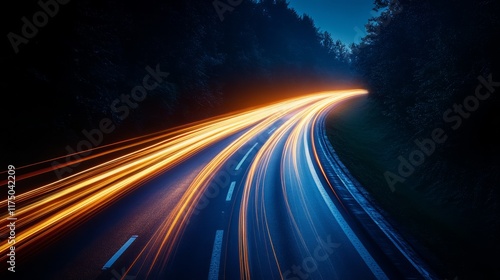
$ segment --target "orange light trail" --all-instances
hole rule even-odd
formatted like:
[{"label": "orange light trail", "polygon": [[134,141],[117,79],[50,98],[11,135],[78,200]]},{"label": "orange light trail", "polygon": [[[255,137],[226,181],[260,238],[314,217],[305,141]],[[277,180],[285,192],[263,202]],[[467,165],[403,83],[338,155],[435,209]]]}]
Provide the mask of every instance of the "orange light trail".
[{"label": "orange light trail", "polygon": [[[251,279],[252,266],[249,249],[252,244],[263,244],[263,240],[267,240],[272,254],[262,254],[268,259],[264,263],[278,271],[283,280],[283,272],[277,252],[270,231],[264,193],[265,183],[264,179],[268,171],[269,161],[277,143],[289,132],[282,155],[281,172],[281,187],[289,218],[295,230],[294,234],[301,245],[302,250],[307,252],[308,248],[301,233],[301,228],[306,225],[299,225],[295,218],[288,199],[287,190],[283,170],[287,170],[288,179],[297,183],[298,188],[292,189],[300,199],[299,204],[304,210],[309,226],[319,240],[318,234],[308,209],[310,207],[307,202],[303,191],[306,186],[301,181],[301,176],[297,161],[299,157],[297,153],[302,143],[300,140],[307,129],[311,129],[315,119],[318,114],[333,105],[351,97],[366,93],[366,91],[343,91],[335,94],[331,93],[326,97],[301,110],[280,127],[258,152],[250,168],[245,184],[240,208],[239,227],[239,243],[241,279]],[[254,208],[256,220],[249,218],[249,210]],[[250,240],[249,233],[253,235],[255,240]]]},{"label": "orange light trail", "polygon": [[[42,246],[54,241],[66,231],[79,225],[110,205],[138,188],[147,181],[160,175],[175,166],[185,161],[198,152],[236,133],[247,130],[208,163],[191,183],[172,211],[165,219],[134,262],[150,272],[155,268],[164,266],[171,255],[199,201],[213,177],[225,162],[250,141],[268,129],[278,120],[286,116],[291,117],[273,133],[268,141],[263,143],[249,170],[243,196],[240,213],[240,255],[242,278],[250,280],[250,271],[247,230],[249,201],[250,192],[259,190],[250,188],[256,177],[263,176],[258,166],[269,154],[271,149],[287,130],[293,129],[291,136],[297,134],[296,130],[307,125],[317,112],[337,102],[367,92],[363,90],[350,90],[320,93],[294,98],[274,103],[254,109],[233,113],[164,132],[136,138],[93,149],[96,153],[88,157],[67,163],[69,165],[90,159],[95,160],[119,151],[128,151],[123,155],[100,163],[62,179],[32,189],[16,196],[16,214],[19,218],[16,223],[16,251],[25,251]],[[5,261],[10,245],[5,242],[0,245],[0,261]],[[29,173],[21,179],[37,176],[50,170],[45,169]],[[5,225],[0,231],[1,236],[8,234]],[[7,207],[7,199],[0,202],[1,207]],[[5,222],[8,215],[4,213],[0,218]],[[274,253],[274,261],[279,264],[278,257]],[[145,263],[145,258],[153,261]],[[268,239],[273,242],[267,231]]]}]

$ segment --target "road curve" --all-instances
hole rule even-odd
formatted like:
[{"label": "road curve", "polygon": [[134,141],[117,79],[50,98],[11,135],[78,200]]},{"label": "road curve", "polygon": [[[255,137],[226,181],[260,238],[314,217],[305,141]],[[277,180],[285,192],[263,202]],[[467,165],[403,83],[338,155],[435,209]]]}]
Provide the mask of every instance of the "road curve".
[{"label": "road curve", "polygon": [[[17,197],[22,206],[15,212],[19,217],[16,236],[18,254],[25,253],[26,258],[18,260],[18,276],[29,277],[43,275],[48,279],[387,279],[435,279],[425,264],[377,209],[339,160],[325,136],[324,122],[327,112],[346,99],[365,94],[364,89],[318,93],[212,119],[162,134],[157,134],[96,151],[92,159],[107,158],[89,168],[52,183],[33,188]],[[6,262],[7,242],[1,242],[2,262]],[[114,152],[121,155],[110,159]],[[0,234],[7,235],[5,228]]]}]

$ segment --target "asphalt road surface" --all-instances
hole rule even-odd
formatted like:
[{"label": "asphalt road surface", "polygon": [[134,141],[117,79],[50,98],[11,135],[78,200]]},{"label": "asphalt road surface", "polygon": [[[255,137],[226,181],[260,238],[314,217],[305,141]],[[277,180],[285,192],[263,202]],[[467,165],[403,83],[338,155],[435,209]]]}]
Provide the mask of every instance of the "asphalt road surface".
[{"label": "asphalt road surface", "polygon": [[[361,89],[315,94],[216,118],[161,135],[153,135],[109,147],[103,147],[78,160],[103,159],[100,163],[24,193],[18,188],[16,213],[16,273],[6,272],[4,276],[15,279],[296,279],[435,279],[426,265],[384,217],[377,211],[359,185],[340,162],[324,134],[325,115],[343,100],[367,93]],[[8,262],[7,229],[2,229],[2,263]],[[109,155],[116,150],[127,151],[114,158]]]}]

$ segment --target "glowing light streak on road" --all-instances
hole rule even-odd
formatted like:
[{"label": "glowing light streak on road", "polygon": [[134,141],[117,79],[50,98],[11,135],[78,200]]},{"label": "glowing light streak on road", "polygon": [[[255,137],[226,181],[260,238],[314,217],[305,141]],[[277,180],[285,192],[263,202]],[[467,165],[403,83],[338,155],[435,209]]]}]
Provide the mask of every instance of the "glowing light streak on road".
[{"label": "glowing light streak on road", "polygon": [[[299,226],[293,215],[286,191],[285,181],[283,170],[287,170],[288,174],[292,174],[292,180],[299,186],[297,191],[301,204],[305,211],[309,226],[316,234],[317,239],[321,238],[317,233],[310,214],[307,209],[308,205],[303,190],[304,186],[301,182],[301,176],[297,161],[299,157],[296,153],[300,150],[301,136],[311,123],[311,119],[320,111],[336,103],[360,94],[365,94],[365,91],[354,91],[333,93],[298,112],[280,127],[258,152],[250,168],[245,184],[240,208],[239,229],[240,269],[242,279],[251,279],[252,266],[249,245],[256,244],[257,240],[250,240],[249,231],[253,234],[255,239],[259,239],[258,246],[265,246],[266,250],[270,249],[272,253],[257,257],[274,258],[273,262],[269,259],[259,263],[267,263],[271,271],[275,270],[284,277],[277,252],[270,231],[264,200],[264,180],[271,155],[279,141],[285,136],[286,132],[290,130],[282,157],[281,178],[282,190],[289,218],[295,230],[295,235],[306,255],[311,255],[307,248]],[[248,215],[252,208],[256,220],[252,221]]]},{"label": "glowing light streak on road", "polygon": [[[21,250],[25,247],[38,245],[44,241],[54,240],[56,236],[64,232],[65,228],[70,228],[84,221],[111,203],[117,200],[137,188],[142,183],[160,174],[166,170],[185,160],[195,153],[224,138],[280,112],[283,106],[282,102],[256,109],[225,116],[197,124],[191,128],[184,128],[173,137],[100,164],[20,195],[16,197],[17,205],[27,205],[19,208],[16,213],[21,219],[16,222],[16,250]],[[1,260],[6,258],[5,252],[11,246],[5,243],[0,246]],[[304,99],[297,99],[289,101],[291,107],[305,104]],[[7,235],[6,227],[2,227],[0,234]],[[8,202],[4,200],[0,204],[4,208]],[[7,213],[0,217],[5,221]]]},{"label": "glowing light streak on road", "polygon": [[[16,214],[22,218],[15,224],[18,231],[16,238],[18,250],[43,240],[49,240],[66,226],[73,226],[77,222],[81,221],[96,213],[111,202],[120,198],[136,188],[141,183],[159,174],[167,169],[184,160],[194,153],[225,137],[230,133],[240,130],[250,123],[234,123],[233,119],[228,119],[206,127],[202,130],[189,133],[160,145],[154,145],[101,164],[43,187],[35,192],[39,199],[19,209]],[[59,190],[45,197],[44,189],[52,190],[54,188]],[[0,248],[2,252],[8,248],[7,244],[3,244]],[[35,223],[27,229],[21,230],[27,225]],[[245,118],[237,115],[234,119]]]},{"label": "glowing light streak on road", "polygon": [[197,204],[211,181],[220,168],[228,159],[234,155],[249,142],[265,131],[280,118],[285,115],[291,113],[295,110],[312,102],[325,98],[328,94],[318,94],[285,101],[259,110],[258,120],[249,119],[250,116],[244,116],[242,122],[258,123],[223,150],[210,162],[206,166],[195,178],[173,210],[159,228],[144,248],[131,266],[139,265],[141,270],[147,267],[147,274],[162,270],[175,250],[175,247],[183,232]]},{"label": "glowing light streak on road", "polygon": [[[196,153],[219,141],[244,129],[249,129],[216,156],[198,175],[185,191],[181,199],[144,247],[134,263],[146,268],[150,272],[158,266],[163,267],[170,257],[202,195],[221,166],[247,144],[262,133],[266,134],[276,121],[289,113],[291,117],[286,124],[276,129],[270,137],[275,140],[262,144],[268,148],[281,137],[286,130],[304,116],[302,112],[308,108],[321,108],[341,99],[365,93],[362,89],[349,91],[327,92],[290,99],[254,109],[229,114],[172,130],[131,139],[93,149],[95,154],[67,163],[68,165],[89,160],[98,160],[117,152],[125,153],[111,160],[103,160],[91,167],[75,173],[67,177],[20,194],[16,198],[17,205],[23,205],[17,209],[16,215],[23,218],[16,222],[16,252],[28,251],[56,240],[67,231],[77,226],[114,202],[140,187],[142,184],[184,161]],[[244,278],[250,279],[246,234],[246,214],[242,213],[240,224],[240,254],[242,259]],[[46,168],[26,174],[24,178],[34,177],[52,170]],[[7,249],[11,246],[5,242],[0,247],[1,261],[5,261]],[[241,209],[248,209],[248,202],[244,198]],[[0,235],[7,235],[6,227],[2,227]],[[2,200],[0,206],[5,207],[8,201]],[[249,178],[256,172],[252,166]],[[5,221],[8,215],[4,214],[0,218]],[[279,263],[275,253],[274,260]],[[152,262],[144,263],[152,258]],[[33,167],[40,163],[26,167]]]}]

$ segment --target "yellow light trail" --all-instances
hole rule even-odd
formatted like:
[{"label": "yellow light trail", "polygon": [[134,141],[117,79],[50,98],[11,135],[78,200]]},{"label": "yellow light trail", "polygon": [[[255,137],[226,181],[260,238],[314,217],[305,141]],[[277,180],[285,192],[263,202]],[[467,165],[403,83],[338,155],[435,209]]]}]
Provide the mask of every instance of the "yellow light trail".
[{"label": "yellow light trail", "polygon": [[[121,198],[135,190],[147,181],[162,174],[167,170],[185,161],[198,152],[240,131],[247,130],[206,165],[185,191],[181,199],[144,248],[134,263],[138,263],[149,271],[158,266],[163,266],[168,260],[184,230],[197,204],[213,177],[225,161],[232,156],[246,144],[270,127],[273,123],[284,116],[291,114],[294,121],[306,116],[303,112],[307,108],[322,108],[341,99],[365,93],[363,90],[327,92],[294,98],[274,103],[254,109],[237,112],[164,132],[136,138],[97,148],[95,154],[67,164],[93,159],[95,160],[118,151],[128,151],[124,155],[108,160],[59,180],[32,189],[16,196],[16,205],[23,205],[15,210],[18,218],[16,225],[16,251],[29,251],[54,241],[70,229],[74,228]],[[4,242],[0,245],[0,260],[5,261],[10,245]],[[245,248],[247,240],[243,240],[240,254],[245,263],[248,258]],[[46,169],[32,172],[23,178],[34,177],[50,170]],[[152,258],[153,262],[141,264],[141,258]],[[0,235],[7,236],[7,229],[3,225]],[[246,231],[244,222],[240,221],[242,235]],[[2,200],[0,207],[7,207],[7,200]],[[0,217],[4,222],[8,216],[4,214]],[[276,131],[272,137],[276,137],[282,132]],[[249,173],[255,173],[253,164]],[[249,270],[245,267],[244,272],[249,274]],[[249,202],[243,201],[247,207]]]},{"label": "yellow light trail", "polygon": [[[366,93],[366,91],[355,91],[345,92],[333,94],[312,104],[296,114],[280,127],[278,131],[265,144],[258,152],[250,168],[244,187],[239,219],[239,242],[241,279],[251,279],[252,265],[249,250],[250,244],[266,244],[265,241],[269,242],[272,253],[260,257],[267,258],[267,264],[271,269],[275,268],[283,279],[283,273],[275,246],[270,231],[270,227],[266,210],[264,191],[264,181],[271,156],[277,144],[289,130],[290,133],[285,144],[285,148],[282,154],[282,167],[280,171],[286,170],[290,180],[296,182],[298,188],[292,191],[297,192],[300,199],[300,204],[306,215],[309,226],[313,231],[317,232],[311,218],[303,191],[305,187],[301,181],[300,171],[298,167],[298,157],[297,152],[300,148],[300,140],[306,129],[312,129],[312,124],[319,113],[333,105],[351,97]],[[308,251],[299,226],[293,215],[286,191],[285,179],[281,173],[281,186],[289,218],[295,231],[294,233],[298,240],[303,250]],[[250,220],[249,215],[250,209],[254,209],[256,220]],[[249,233],[251,233],[255,240],[250,240]]]},{"label": "yellow light trail", "polygon": [[147,273],[154,271],[160,271],[164,267],[175,248],[176,243],[182,235],[183,231],[199,200],[208,186],[213,177],[226,160],[232,156],[248,142],[262,133],[272,124],[280,118],[312,102],[325,98],[328,94],[320,94],[316,95],[293,99],[288,101],[282,102],[271,108],[263,108],[261,121],[251,129],[237,139],[221,152],[210,162],[205,167],[193,181],[175,208],[145,247],[136,259],[132,266],[140,262],[141,269],[147,266]]}]

